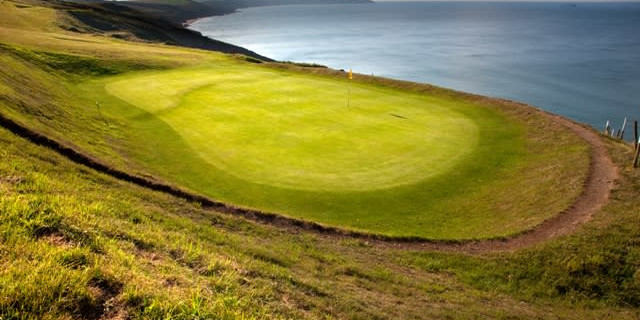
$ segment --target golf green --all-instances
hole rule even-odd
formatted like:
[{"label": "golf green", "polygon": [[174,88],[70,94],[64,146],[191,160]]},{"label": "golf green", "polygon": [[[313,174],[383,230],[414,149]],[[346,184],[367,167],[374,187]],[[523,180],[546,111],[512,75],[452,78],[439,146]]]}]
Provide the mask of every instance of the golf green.
[{"label": "golf green", "polygon": [[300,77],[294,81],[289,77],[274,77],[273,72],[263,71],[237,76],[234,70],[212,73],[208,69],[157,73],[116,81],[107,85],[108,92],[152,113],[167,123],[207,162],[240,179],[272,186],[304,190],[359,191],[388,188],[416,183],[448,171],[475,148],[478,130],[473,120],[452,110],[416,97],[409,97],[349,83]]},{"label": "golf green", "polygon": [[576,147],[558,155],[556,149],[544,149],[545,140],[532,145],[526,137],[528,130],[524,124],[494,108],[446,95],[426,95],[348,79],[307,74],[221,59],[218,63],[167,70],[137,72],[92,80],[80,85],[80,90],[101,103],[104,112],[125,130],[135,146],[126,152],[158,176],[226,203],[366,232],[433,239],[463,239],[505,236],[526,230],[565,209],[580,190],[568,190],[557,197],[547,197],[548,188],[559,188],[561,183],[550,177],[535,177],[535,167],[554,165],[584,152],[585,148]]}]

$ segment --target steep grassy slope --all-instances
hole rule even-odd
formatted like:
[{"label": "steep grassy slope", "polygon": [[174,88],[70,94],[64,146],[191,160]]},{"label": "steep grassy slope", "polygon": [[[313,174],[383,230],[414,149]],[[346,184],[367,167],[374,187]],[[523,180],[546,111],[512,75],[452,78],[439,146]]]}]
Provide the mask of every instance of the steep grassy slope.
[{"label": "steep grassy slope", "polygon": [[[155,42],[181,46],[249,56],[266,61],[271,60],[247,49],[204,37],[198,32],[181,27],[182,21],[170,22],[166,13],[156,16],[130,8],[120,3],[108,1],[87,2],[83,1],[69,2],[58,0],[20,0],[21,4],[17,7],[11,5],[8,1],[4,13],[7,17],[1,24],[13,28],[35,30],[47,26],[49,31],[63,29],[69,31],[73,34],[84,33],[90,33],[104,35],[115,38],[146,42]],[[182,8],[175,8],[175,12],[182,13]]]},{"label": "steep grassy slope", "polygon": [[[640,171],[628,169],[629,147],[612,141],[608,143],[612,156],[621,168],[621,176],[607,206],[575,233],[514,253],[486,253],[476,256],[457,253],[423,252],[409,246],[333,237],[264,225],[204,209],[195,204],[119,181],[71,162],[52,151],[32,144],[0,127],[0,319],[144,319],[262,318],[319,319],[550,319],[637,319],[640,315]],[[48,9],[3,1],[0,10],[28,21],[18,27],[0,18],[0,112],[51,137],[121,169],[141,175],[150,175],[149,165],[129,153],[142,147],[131,124],[100,112],[92,98],[77,94],[78,87],[87,80],[142,70],[153,72],[179,67],[238,62],[239,58],[152,44],[141,45],[104,37],[62,31],[56,26],[70,17]],[[496,108],[509,118],[542,130],[525,131],[527,145],[563,155],[563,149],[541,147],[552,142],[581,149],[559,166],[531,167],[530,178],[561,173],[576,179],[553,190],[553,196],[579,189],[587,162],[583,145],[565,130],[524,108],[516,108],[436,88],[372,78],[361,79],[379,86],[467,99]],[[345,77],[342,73],[313,69],[325,77]],[[278,64],[271,67],[300,72],[297,68]]]},{"label": "steep grassy slope", "polygon": [[[568,319],[637,318],[639,280],[636,273],[640,265],[637,243],[640,239],[637,213],[640,206],[636,198],[639,182],[638,172],[626,171],[610,207],[576,235],[556,240],[548,245],[519,253],[475,257],[458,254],[416,252],[357,240],[327,238],[311,234],[297,234],[200,209],[197,205],[121,182],[71,163],[53,152],[37,146],[0,129],[0,293],[0,317],[7,319],[103,318],[202,319],[300,318],[319,319],[454,319],[491,318],[546,319],[550,317]],[[613,151],[628,156],[627,148],[615,144]]]}]

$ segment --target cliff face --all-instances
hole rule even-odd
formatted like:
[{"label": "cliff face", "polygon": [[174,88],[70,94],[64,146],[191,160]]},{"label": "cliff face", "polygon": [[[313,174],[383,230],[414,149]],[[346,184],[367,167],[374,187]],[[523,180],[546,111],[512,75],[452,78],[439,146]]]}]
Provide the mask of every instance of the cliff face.
[{"label": "cliff face", "polygon": [[[225,1],[239,8],[254,7],[266,6],[287,5],[293,5],[316,4],[339,4],[362,3],[373,3],[373,1],[367,0],[229,0]],[[203,3],[213,3],[216,1],[206,1]]]},{"label": "cliff face", "polygon": [[164,0],[135,0],[119,2],[119,5],[126,6],[152,15],[161,17],[176,23],[181,23],[192,19],[210,16],[229,14],[241,8],[282,5],[307,4],[329,4],[352,3],[371,3],[374,1],[368,0],[203,0],[195,1],[191,0],[177,1],[173,2]]},{"label": "cliff face", "polygon": [[70,26],[70,30],[104,33],[117,37],[129,38],[170,44],[234,54],[241,54],[265,61],[273,61],[268,58],[244,48],[205,37],[201,33],[185,28],[187,21],[198,18],[232,13],[241,8],[264,6],[303,4],[371,3],[371,0],[198,0],[140,0],[120,1],[116,2],[103,0],[52,0],[46,1],[30,0],[47,5],[65,9],[78,21],[80,26]]},{"label": "cliff face", "polygon": [[[123,5],[124,2],[66,1],[53,0],[47,1],[40,1],[43,5],[54,6],[60,10],[64,10],[75,20],[68,23],[65,27],[71,31],[97,33],[120,38],[126,38],[132,40],[155,42],[234,54],[240,54],[266,61],[272,60],[247,49],[206,37],[198,32],[187,29],[180,23],[175,22],[177,18],[166,17],[161,11],[154,12],[148,9],[141,9],[134,5]],[[189,11],[175,10],[179,13],[175,16],[190,17],[197,11]],[[194,2],[189,2],[189,6],[199,6]],[[209,15],[212,11],[203,11]]]},{"label": "cliff face", "polygon": [[239,7],[231,1],[216,1],[198,2],[190,0],[173,3],[169,3],[165,1],[145,0],[147,1],[122,1],[117,4],[121,6],[131,8],[152,16],[165,19],[177,24],[181,24],[188,20],[209,16],[222,15],[232,13]]},{"label": "cliff face", "polygon": [[202,0],[198,1],[188,0],[142,0],[120,1],[116,2],[103,0],[26,0],[46,6],[54,6],[59,9],[67,11],[78,23],[71,23],[68,27],[70,31],[102,33],[117,37],[157,42],[234,54],[240,54],[265,61],[273,61],[248,49],[205,37],[201,33],[186,28],[186,21],[198,18],[232,13],[240,8],[263,6],[303,4],[371,3],[371,0]]}]

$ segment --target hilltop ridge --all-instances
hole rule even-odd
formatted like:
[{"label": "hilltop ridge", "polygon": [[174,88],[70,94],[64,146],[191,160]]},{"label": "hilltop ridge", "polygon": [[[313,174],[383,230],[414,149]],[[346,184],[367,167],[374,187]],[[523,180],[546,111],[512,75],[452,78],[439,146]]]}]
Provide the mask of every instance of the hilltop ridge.
[{"label": "hilltop ridge", "polygon": [[[333,4],[357,4],[374,3],[370,0],[202,0],[198,1],[190,0],[134,0],[118,2],[118,5],[128,7],[150,15],[163,18],[177,24],[180,24],[190,20],[211,16],[230,14],[240,9],[252,7],[287,5]],[[97,0],[72,0],[76,2],[106,3],[111,1]]]},{"label": "hilltop ridge", "polygon": [[[239,54],[265,61],[273,61],[273,60],[245,48],[206,37],[196,31],[185,28],[182,24],[172,21],[170,16],[152,14],[153,12],[132,6],[123,5],[119,2],[103,1],[98,2],[84,1],[72,1],[54,0],[50,1],[30,0],[26,3],[52,8],[67,14],[76,19],[61,25],[63,29],[74,32],[106,35],[117,38],[135,41],[158,42],[178,46],[201,49],[233,54]],[[177,6],[175,12],[182,12]]]}]

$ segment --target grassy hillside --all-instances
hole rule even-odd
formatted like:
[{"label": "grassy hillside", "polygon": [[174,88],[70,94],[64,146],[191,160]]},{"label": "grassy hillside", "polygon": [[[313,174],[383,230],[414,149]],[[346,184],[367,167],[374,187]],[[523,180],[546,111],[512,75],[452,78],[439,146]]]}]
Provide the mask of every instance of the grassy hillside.
[{"label": "grassy hillside", "polygon": [[[637,171],[625,170],[611,204],[575,235],[554,240],[547,244],[516,253],[469,256],[464,254],[421,252],[357,240],[340,239],[305,233],[294,233],[201,209],[198,205],[118,181],[74,164],[45,148],[37,146],[0,129],[0,216],[0,315],[3,319],[106,318],[200,319],[207,318],[246,319],[256,318],[423,319],[454,319],[491,318],[546,319],[550,317],[568,319],[637,319],[640,255],[637,244],[640,239],[637,195],[640,178]],[[628,160],[628,147],[611,143],[617,158]]]},{"label": "grassy hillside", "polygon": [[[172,183],[232,204],[341,227],[386,235],[438,239],[467,239],[501,237],[520,233],[565,210],[579,194],[588,170],[588,146],[565,128],[525,108],[430,87],[359,76],[349,84],[344,73],[314,67],[315,76],[287,65],[254,63],[241,58],[159,45],[144,44],[56,30],[55,25],[82,23],[66,11],[51,16],[41,29],[28,29],[6,25],[0,32],[7,43],[3,46],[7,115],[125,171]],[[16,15],[43,17],[42,8],[13,8]],[[10,77],[16,70],[27,76],[18,80]]]},{"label": "grassy hillside", "polygon": [[[513,319],[634,319],[640,317],[640,217],[640,172],[628,169],[629,146],[608,140],[611,156],[622,169],[610,202],[574,234],[558,238],[517,252],[470,255],[456,252],[427,252],[416,246],[332,236],[251,222],[118,180],[71,162],[58,154],[0,128],[0,319],[169,319],[274,319],[471,319],[476,318]],[[282,65],[257,65],[244,58],[156,44],[123,41],[109,36],[63,31],[72,23],[82,24],[71,15],[36,5],[4,1],[0,5],[0,113],[65,144],[125,171],[200,191],[195,183],[170,169],[183,160],[189,168],[196,158],[176,158],[193,141],[170,116],[133,119],[157,104],[108,104],[119,96],[133,97],[117,81],[140,81],[146,77],[215,69],[232,70],[242,82],[282,74],[299,81],[330,87],[344,80],[344,73]],[[352,89],[398,93],[400,89],[407,104],[413,99],[431,101],[448,99],[509,121],[517,129],[497,128],[515,136],[522,149],[512,154],[506,153],[514,178],[530,181],[533,192],[544,193],[548,215],[564,209],[580,190],[588,167],[588,148],[578,137],[530,109],[426,86],[362,76]],[[470,209],[509,204],[515,193],[529,194],[530,189],[510,187],[508,179],[493,186],[485,180],[475,181],[479,193],[439,204]],[[209,75],[217,84],[235,84],[218,73]],[[191,92],[215,100],[210,90]],[[506,191],[501,195],[483,193],[501,188]],[[169,135],[153,141],[156,132]],[[394,95],[382,94],[389,99],[401,99]]]},{"label": "grassy hillside", "polygon": [[[81,85],[82,95],[101,102],[104,111],[113,121],[142,129],[136,131],[137,145],[152,145],[148,150],[137,148],[129,152],[167,179],[223,201],[324,223],[391,235],[452,239],[504,236],[530,228],[565,208],[580,190],[579,183],[586,166],[583,157],[588,148],[566,133],[567,141],[555,140],[550,134],[539,141],[525,141],[521,123],[510,124],[502,114],[458,98],[407,94],[403,91],[334,79],[324,79],[233,62],[218,61],[214,64],[168,71],[158,71],[107,78]],[[533,167],[546,167],[554,173],[541,178]],[[551,189],[560,191],[551,198],[545,191]],[[559,148],[549,148],[549,144],[557,144]],[[492,203],[485,200],[493,194]]]}]

